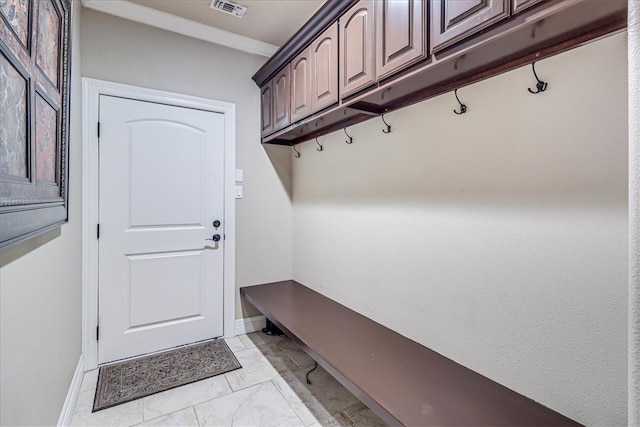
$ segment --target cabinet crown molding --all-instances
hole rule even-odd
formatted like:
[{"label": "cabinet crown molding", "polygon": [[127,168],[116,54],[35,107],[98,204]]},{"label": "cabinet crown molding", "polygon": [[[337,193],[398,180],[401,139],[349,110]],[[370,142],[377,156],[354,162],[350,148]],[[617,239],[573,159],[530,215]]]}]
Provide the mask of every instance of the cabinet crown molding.
[{"label": "cabinet crown molding", "polygon": [[281,69],[292,60],[315,39],[316,36],[322,32],[332,24],[348,9],[359,0],[327,0],[309,20],[291,38],[287,43],[283,46],[251,77],[258,86],[263,86],[277,71]]}]

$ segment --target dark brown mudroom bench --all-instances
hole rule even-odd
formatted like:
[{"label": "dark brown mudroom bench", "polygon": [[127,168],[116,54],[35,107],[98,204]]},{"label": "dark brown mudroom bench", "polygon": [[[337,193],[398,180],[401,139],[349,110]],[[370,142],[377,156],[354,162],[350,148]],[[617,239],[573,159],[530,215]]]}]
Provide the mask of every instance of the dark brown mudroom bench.
[{"label": "dark brown mudroom bench", "polygon": [[242,288],[240,293],[341,383],[389,424],[412,426],[558,426],[581,425],[574,421],[469,369],[417,343],[294,281],[284,281]]}]

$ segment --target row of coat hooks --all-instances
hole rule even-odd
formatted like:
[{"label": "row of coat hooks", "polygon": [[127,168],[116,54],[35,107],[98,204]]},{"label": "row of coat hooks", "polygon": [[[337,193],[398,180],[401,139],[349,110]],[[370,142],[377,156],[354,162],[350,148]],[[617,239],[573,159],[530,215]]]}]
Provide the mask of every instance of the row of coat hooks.
[{"label": "row of coat hooks", "polygon": [[[535,69],[535,61],[531,64],[534,76],[537,82],[535,90],[528,88],[526,89],[532,94],[537,94],[546,90],[548,86],[548,82],[541,80],[538,76]],[[468,111],[467,105],[461,102],[457,93],[458,89],[454,89],[454,93],[455,97],[459,104],[459,111],[453,110],[456,115],[462,115]],[[391,125],[386,122],[384,118],[384,112],[380,117],[386,127],[381,131],[386,134],[391,133]],[[344,142],[347,144],[353,144],[353,138],[347,132],[346,126],[343,130],[348,139]],[[322,152],[324,148],[316,136],[315,141],[318,146],[315,150]],[[301,153],[295,148],[295,144],[291,146],[295,152],[295,157],[300,159]]]},{"label": "row of coat hooks", "polygon": [[[542,81],[538,76],[535,69],[535,61],[530,65],[532,65],[532,70],[535,78],[537,82],[536,85],[536,90],[530,89],[532,88],[527,88],[528,92],[532,94],[537,94],[546,90],[548,86],[548,82]],[[454,94],[460,106],[460,111],[453,110],[454,114],[460,115],[466,113],[468,109],[467,105],[461,102],[457,94],[457,89],[455,89]]]},{"label": "row of coat hooks", "polygon": [[[391,133],[391,125],[386,122],[384,118],[384,113],[380,116],[386,128],[381,131],[386,134]],[[344,141],[347,144],[353,144],[353,137],[347,133],[347,130],[346,126],[343,130],[348,139]],[[315,143],[319,146],[315,149],[319,152],[322,152],[324,149],[323,145],[318,141],[318,137],[315,137]],[[301,158],[301,153],[296,149],[295,145],[291,145],[295,153],[295,158]]]}]

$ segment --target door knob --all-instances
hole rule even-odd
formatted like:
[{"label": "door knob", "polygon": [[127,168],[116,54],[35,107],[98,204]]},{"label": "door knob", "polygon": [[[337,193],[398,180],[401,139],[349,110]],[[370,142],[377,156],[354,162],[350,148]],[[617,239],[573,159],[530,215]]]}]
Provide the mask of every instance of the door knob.
[{"label": "door knob", "polygon": [[215,242],[219,242],[221,240],[221,236],[219,234],[215,234],[209,239],[204,239],[206,240],[210,240]]},{"label": "door knob", "polygon": [[214,228],[217,229],[219,226],[220,228],[221,222],[219,220],[215,220],[213,223]]}]

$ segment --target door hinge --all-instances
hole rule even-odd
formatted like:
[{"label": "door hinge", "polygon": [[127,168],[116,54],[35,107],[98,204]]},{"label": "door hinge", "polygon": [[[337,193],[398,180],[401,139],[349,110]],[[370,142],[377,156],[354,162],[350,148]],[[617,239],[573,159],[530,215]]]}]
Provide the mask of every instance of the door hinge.
[{"label": "door hinge", "polygon": [[100,224],[97,224],[97,239],[101,238],[100,237]]},{"label": "door hinge", "polygon": [[99,326],[97,326],[96,329],[96,339],[98,342],[99,338]]},{"label": "door hinge", "polygon": [[100,135],[100,122],[97,122],[97,136],[99,139]]}]

